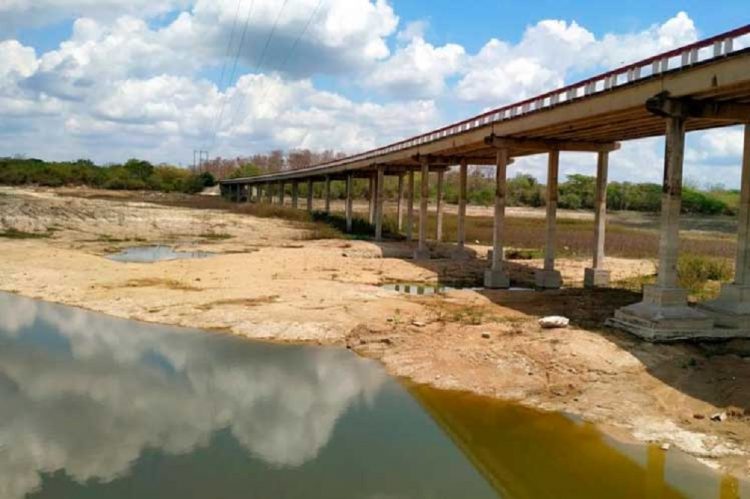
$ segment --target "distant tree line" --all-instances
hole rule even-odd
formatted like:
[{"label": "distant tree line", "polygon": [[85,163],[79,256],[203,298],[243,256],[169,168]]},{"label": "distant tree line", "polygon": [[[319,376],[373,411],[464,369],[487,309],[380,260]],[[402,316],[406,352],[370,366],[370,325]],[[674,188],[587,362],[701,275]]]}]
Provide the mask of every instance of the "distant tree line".
[{"label": "distant tree line", "polygon": [[[219,158],[204,162],[198,167],[187,169],[164,164],[154,165],[144,160],[132,159],[122,164],[99,166],[88,160],[69,162],[47,162],[36,159],[14,158],[0,158],[0,184],[13,185],[33,184],[46,186],[81,185],[107,189],[150,190],[173,192],[196,193],[220,179],[257,176],[266,173],[297,169],[342,158],[345,154],[332,151],[314,152],[304,148],[285,152],[277,149],[269,153],[229,159]],[[661,185],[650,183],[609,182],[607,192],[607,209],[658,212],[661,206]],[[683,189],[682,210],[687,213],[706,214],[736,214],[739,202],[739,192],[718,186],[702,190],[688,183]],[[595,195],[595,178],[591,176],[572,174],[559,184],[559,207],[567,209],[593,209]],[[507,201],[510,206],[540,207],[546,203],[546,186],[529,174],[518,174],[507,181]],[[469,169],[468,186],[468,200],[469,204],[489,206],[494,202],[495,182],[486,168],[477,167]],[[459,187],[458,171],[451,170],[445,175],[444,196],[447,203],[457,203]],[[354,195],[358,198],[369,198],[368,180],[354,181]],[[397,196],[397,179],[389,176],[385,184],[385,197],[392,199]],[[333,182],[331,192],[334,199],[342,199],[345,195],[344,182]],[[314,195],[322,196],[323,186],[321,181],[314,184]],[[420,186],[419,175],[415,175],[415,195],[419,198]],[[436,196],[436,185],[432,180],[429,191],[432,198]],[[300,195],[306,195],[306,184],[300,185]],[[285,189],[290,194],[292,185],[286,184]]]},{"label": "distant tree line", "polygon": [[81,160],[70,162],[48,162],[37,159],[13,158],[0,158],[0,184],[13,185],[33,184],[52,187],[82,185],[99,188],[118,190],[149,190],[171,192],[196,193],[208,186],[213,186],[216,182],[212,174],[208,172],[198,173],[182,168],[169,165],[154,165],[144,160],[132,159],[122,164],[99,166],[88,160]]}]

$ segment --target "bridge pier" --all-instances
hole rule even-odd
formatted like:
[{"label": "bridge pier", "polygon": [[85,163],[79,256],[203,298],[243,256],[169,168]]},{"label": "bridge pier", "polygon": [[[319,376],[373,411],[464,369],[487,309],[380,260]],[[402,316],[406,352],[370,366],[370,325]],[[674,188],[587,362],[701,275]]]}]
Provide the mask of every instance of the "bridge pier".
[{"label": "bridge pier", "polygon": [[331,180],[329,176],[325,176],[325,213],[330,215],[331,193]]},{"label": "bridge pier", "polygon": [[400,173],[398,176],[397,199],[397,229],[400,233],[403,229],[403,209],[402,209],[404,193],[404,174]]},{"label": "bridge pier", "polygon": [[719,297],[715,300],[702,304],[701,308],[715,318],[716,325],[743,330],[743,335],[750,335],[750,124],[746,124],[744,128],[744,144],[741,180],[741,194],[738,221],[738,227],[737,248],[735,264],[735,275],[732,283],[722,285]]},{"label": "bridge pier", "polygon": [[298,181],[294,180],[293,182],[292,180],[292,187],[291,198],[292,208],[297,209],[298,207],[298,197],[299,191],[298,193],[299,188]]},{"label": "bridge pier", "polygon": [[601,287],[605,287],[609,286],[610,280],[610,272],[604,268],[605,246],[606,218],[607,192],[608,160],[609,153],[603,151],[598,153],[597,158],[596,190],[595,195],[595,224],[594,243],[593,262],[592,267],[585,269],[584,282],[584,286],[588,288]]},{"label": "bridge pier", "polygon": [[436,198],[436,241],[441,243],[443,234],[443,199],[444,171],[440,169],[437,173]]},{"label": "bridge pier", "polygon": [[409,169],[408,173],[407,194],[408,197],[407,202],[407,218],[406,235],[407,241],[413,241],[414,213],[414,192],[415,188],[414,175],[414,170]]},{"label": "bridge pier", "polygon": [[428,203],[429,189],[429,161],[426,159],[421,159],[421,173],[420,180],[421,186],[419,223],[418,230],[418,246],[414,254],[414,259],[430,259],[430,252],[426,241],[427,233]]},{"label": "bridge pier", "polygon": [[466,158],[460,160],[459,173],[459,185],[458,202],[457,225],[457,245],[453,253],[453,258],[457,260],[465,260],[469,256],[465,248],[465,222],[466,214],[467,192],[467,182],[468,166]]},{"label": "bridge pier", "polygon": [[312,178],[308,178],[307,183],[307,197],[306,208],[308,212],[312,212],[313,210],[313,182]]},{"label": "bridge pier", "polygon": [[346,179],[346,196],[345,207],[346,229],[348,233],[352,233],[353,217],[353,177],[352,173],[348,173]]},{"label": "bridge pier", "polygon": [[278,183],[278,187],[279,185],[279,191],[278,195],[279,199],[279,203],[282,207],[284,205],[285,197],[285,185],[283,181]]},{"label": "bridge pier", "polygon": [[688,306],[687,291],[679,287],[677,269],[679,238],[679,223],[681,204],[685,132],[685,117],[667,117],[664,177],[662,199],[658,275],[656,284],[644,286],[642,302],[621,308],[616,311],[611,323],[638,336],[653,341],[665,341],[711,335],[713,320],[704,313]]},{"label": "bridge pier", "polygon": [[485,271],[484,280],[484,287],[492,289],[507,288],[511,284],[508,275],[504,267],[504,255],[503,244],[507,178],[507,166],[509,162],[509,150],[504,148],[497,150],[496,157],[496,182],[494,212],[493,247],[491,263],[490,268]]},{"label": "bridge pier", "polygon": [[545,249],[544,268],[535,274],[535,287],[543,289],[559,289],[562,284],[561,274],[555,268],[556,232],[556,216],[558,200],[559,153],[559,149],[549,150],[548,158],[547,198],[546,203],[546,240]]},{"label": "bridge pier", "polygon": [[384,176],[385,166],[379,165],[377,169],[377,175],[375,183],[376,192],[375,195],[375,237],[376,241],[382,241],[383,217],[384,191]]},{"label": "bridge pier", "polygon": [[269,181],[267,184],[266,182],[266,188],[267,202],[268,204],[272,204],[273,200],[272,185]]}]

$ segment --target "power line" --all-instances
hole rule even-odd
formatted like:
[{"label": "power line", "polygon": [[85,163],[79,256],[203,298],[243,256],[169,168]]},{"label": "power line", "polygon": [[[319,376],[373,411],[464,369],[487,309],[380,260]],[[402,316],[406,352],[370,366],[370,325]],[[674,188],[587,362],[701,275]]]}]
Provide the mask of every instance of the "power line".
[{"label": "power line", "polygon": [[[230,77],[227,83],[227,88],[232,84],[235,76],[238,62],[244,43],[251,16],[254,6],[255,0],[252,0],[244,24],[243,30],[234,60]],[[227,99],[228,92],[225,91],[215,125],[211,143],[211,147],[215,144],[216,137],[220,128]]]},{"label": "power line", "polygon": [[232,44],[233,46],[234,35],[238,18],[242,3],[242,0],[238,0],[236,9],[230,33],[230,35],[222,66],[221,75],[219,81],[220,89],[223,83],[228,60],[229,60]]}]

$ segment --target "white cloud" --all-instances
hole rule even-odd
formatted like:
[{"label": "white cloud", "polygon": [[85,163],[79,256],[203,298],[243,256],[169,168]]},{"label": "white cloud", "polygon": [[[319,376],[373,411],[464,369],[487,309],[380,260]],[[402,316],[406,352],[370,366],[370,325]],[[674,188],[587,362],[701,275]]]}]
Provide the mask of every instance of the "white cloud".
[{"label": "white cloud", "polygon": [[635,34],[607,34],[600,41],[590,32],[576,23],[557,20],[545,20],[527,28],[520,42],[514,45],[494,39],[489,41],[476,55],[469,58],[465,74],[457,86],[458,96],[465,100],[478,102],[490,106],[496,106],[515,101],[562,86],[574,73],[616,67],[696,40],[697,32],[692,20],[683,11],[664,23]]},{"label": "white cloud", "polygon": [[374,70],[366,74],[363,81],[365,86],[380,89],[399,96],[410,96],[429,97],[441,94],[445,87],[445,80],[458,72],[462,65],[465,53],[464,47],[456,44],[448,44],[440,47],[436,47],[425,41],[420,35],[415,35],[406,46],[399,48],[392,57],[376,66]]}]

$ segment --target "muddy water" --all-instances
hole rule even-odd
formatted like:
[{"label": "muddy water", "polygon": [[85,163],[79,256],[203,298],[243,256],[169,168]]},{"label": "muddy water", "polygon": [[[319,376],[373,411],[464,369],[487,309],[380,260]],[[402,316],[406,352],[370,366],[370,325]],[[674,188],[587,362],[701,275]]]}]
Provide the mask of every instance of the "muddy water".
[{"label": "muddy water", "polygon": [[177,251],[168,246],[145,246],[141,247],[136,247],[128,248],[120,252],[106,256],[112,260],[121,262],[144,263],[172,260],[185,259],[205,258],[213,255],[212,253],[199,251]]},{"label": "muddy water", "polygon": [[37,498],[413,498],[449,498],[750,497],[748,484],[716,474],[680,453],[612,441],[595,427],[558,414],[545,414],[469,395],[402,384],[388,377],[378,365],[340,349],[278,346],[198,331],[148,325],[0,293],[0,497],[4,499]]}]

